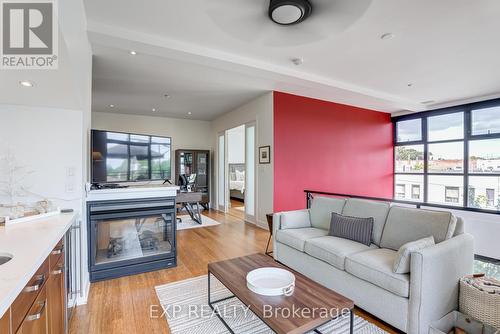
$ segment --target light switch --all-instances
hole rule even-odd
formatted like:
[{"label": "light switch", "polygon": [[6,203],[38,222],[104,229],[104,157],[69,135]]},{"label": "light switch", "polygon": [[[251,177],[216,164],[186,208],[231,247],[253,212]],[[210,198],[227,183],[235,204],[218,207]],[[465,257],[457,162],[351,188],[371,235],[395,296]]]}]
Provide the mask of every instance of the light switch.
[{"label": "light switch", "polygon": [[70,177],[74,176],[75,174],[75,168],[73,167],[68,167],[67,170],[67,176]]}]

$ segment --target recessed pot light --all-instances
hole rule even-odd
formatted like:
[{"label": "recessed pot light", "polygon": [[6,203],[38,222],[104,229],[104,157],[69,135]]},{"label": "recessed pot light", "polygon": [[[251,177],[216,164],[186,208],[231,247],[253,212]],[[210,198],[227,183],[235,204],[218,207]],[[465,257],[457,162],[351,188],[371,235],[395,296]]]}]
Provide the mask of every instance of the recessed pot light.
[{"label": "recessed pot light", "polygon": [[380,38],[380,39],[384,40],[388,40],[394,38],[395,35],[392,33],[385,33],[381,35]]},{"label": "recessed pot light", "polygon": [[188,115],[192,115],[192,112],[188,112]]},{"label": "recessed pot light", "polygon": [[152,111],[155,112],[156,112],[156,108],[152,108]]},{"label": "recessed pot light", "polygon": [[133,50],[132,49],[129,53],[131,54],[129,55],[137,55],[137,52]]},{"label": "recessed pot light", "polygon": [[271,0],[270,2],[268,14],[270,19],[274,22],[281,25],[289,25],[296,24],[305,20],[311,14],[312,10],[312,6],[308,0]]},{"label": "recessed pot light", "polygon": [[19,81],[19,84],[24,87],[33,87],[34,85],[35,84],[31,81],[25,80],[21,80],[23,81]]},{"label": "recessed pot light", "polygon": [[114,108],[116,106],[114,104],[110,104],[109,106],[110,108]]}]

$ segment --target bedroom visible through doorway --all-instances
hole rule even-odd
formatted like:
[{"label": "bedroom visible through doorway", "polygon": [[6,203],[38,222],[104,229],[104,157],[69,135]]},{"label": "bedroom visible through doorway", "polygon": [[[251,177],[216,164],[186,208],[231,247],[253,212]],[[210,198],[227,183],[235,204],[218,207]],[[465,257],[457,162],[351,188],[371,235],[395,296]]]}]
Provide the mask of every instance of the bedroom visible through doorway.
[{"label": "bedroom visible through doorway", "polygon": [[231,215],[244,219],[245,217],[245,199],[246,181],[245,132],[245,126],[242,125],[237,127],[227,130],[227,151],[228,173],[228,177],[229,179],[227,183],[228,187],[229,199],[228,208]]}]

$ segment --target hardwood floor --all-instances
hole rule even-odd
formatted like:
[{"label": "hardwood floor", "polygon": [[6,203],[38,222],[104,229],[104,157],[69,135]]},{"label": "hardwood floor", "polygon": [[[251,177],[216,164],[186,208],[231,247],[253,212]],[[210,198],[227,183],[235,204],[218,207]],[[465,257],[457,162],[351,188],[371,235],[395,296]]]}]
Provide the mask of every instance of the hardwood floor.
[{"label": "hardwood floor", "polygon": [[[155,286],[206,274],[209,262],[241,256],[264,251],[268,236],[268,231],[256,227],[233,216],[211,211],[206,214],[222,224],[212,227],[183,230],[178,232],[178,265],[174,268],[105,281],[92,284],[90,290],[88,304],[77,307],[70,322],[69,333],[100,333],[170,333],[165,318],[150,318],[150,311],[151,305],[160,306],[154,288]],[[369,320],[390,333],[397,333],[393,329],[381,323],[361,310],[356,310],[357,314]]]},{"label": "hardwood floor", "polygon": [[245,218],[244,203],[240,201],[232,199],[230,201],[230,205],[228,214],[229,214],[237,218],[244,220]]}]

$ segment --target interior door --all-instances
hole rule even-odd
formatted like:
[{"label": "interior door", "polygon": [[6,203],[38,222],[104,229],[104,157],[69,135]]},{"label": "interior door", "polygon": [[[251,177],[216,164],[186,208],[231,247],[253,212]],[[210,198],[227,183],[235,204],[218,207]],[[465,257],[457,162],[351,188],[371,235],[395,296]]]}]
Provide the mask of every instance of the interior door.
[{"label": "interior door", "polygon": [[228,188],[226,180],[227,180],[227,173],[226,146],[227,148],[226,132],[218,134],[217,157],[217,207],[219,211],[226,212],[228,211]]},{"label": "interior door", "polygon": [[256,148],[255,132],[256,130],[255,123],[250,123],[245,125],[245,170],[246,168],[245,177],[245,194],[244,192],[245,200],[245,220],[255,223],[256,221],[255,217],[256,215],[256,194],[255,190],[256,186],[256,162],[255,164]]}]

